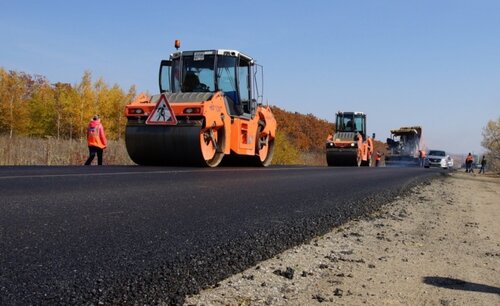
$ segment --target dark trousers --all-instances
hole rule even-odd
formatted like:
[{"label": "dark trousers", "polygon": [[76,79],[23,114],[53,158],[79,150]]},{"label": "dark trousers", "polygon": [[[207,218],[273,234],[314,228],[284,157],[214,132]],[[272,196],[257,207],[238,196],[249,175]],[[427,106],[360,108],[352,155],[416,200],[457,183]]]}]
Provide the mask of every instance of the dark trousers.
[{"label": "dark trousers", "polygon": [[472,162],[473,161],[466,161],[466,172],[473,173]]},{"label": "dark trousers", "polygon": [[85,161],[85,165],[90,165],[92,162],[97,153],[98,165],[102,165],[103,157],[103,149],[93,146],[89,146],[89,156],[86,162]]},{"label": "dark trousers", "polygon": [[483,165],[482,164],[479,172],[479,173],[483,173],[484,175],[485,172],[485,168],[484,170],[485,166]]}]

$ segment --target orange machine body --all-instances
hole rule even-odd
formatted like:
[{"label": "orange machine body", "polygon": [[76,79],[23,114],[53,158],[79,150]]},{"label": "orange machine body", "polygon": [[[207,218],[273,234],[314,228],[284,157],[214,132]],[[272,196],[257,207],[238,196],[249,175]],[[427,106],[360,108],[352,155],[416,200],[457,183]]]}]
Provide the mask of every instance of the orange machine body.
[{"label": "orange machine body", "polygon": [[340,112],[336,112],[335,133],[328,135],[326,143],[326,158],[328,166],[358,166],[362,165],[366,166],[370,165],[371,158],[374,146],[373,145],[373,138],[363,139],[366,134],[366,115],[361,112]]},{"label": "orange machine body", "polygon": [[[170,55],[170,59],[161,61],[159,75],[160,94],[149,97],[142,95],[125,107],[125,115],[128,119],[125,134],[125,142],[129,155],[134,162],[143,165],[196,165],[216,167],[224,160],[253,165],[266,166],[271,164],[274,148],[277,124],[270,107],[262,105],[263,69],[252,58],[236,50],[216,49],[218,50],[179,51]],[[180,43],[175,43],[176,48],[180,47]]]}]

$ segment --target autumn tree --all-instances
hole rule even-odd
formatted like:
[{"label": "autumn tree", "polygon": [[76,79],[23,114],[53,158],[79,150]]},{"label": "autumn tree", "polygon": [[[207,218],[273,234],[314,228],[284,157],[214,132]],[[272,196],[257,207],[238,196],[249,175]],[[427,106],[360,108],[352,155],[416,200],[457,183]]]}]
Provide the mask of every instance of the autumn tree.
[{"label": "autumn tree", "polygon": [[25,134],[32,136],[45,136],[49,135],[52,136],[55,129],[56,121],[56,108],[53,89],[46,79],[41,78],[36,82],[36,86],[32,94],[29,98],[27,102],[29,110],[29,119],[28,128]]},{"label": "autumn tree", "polygon": [[297,162],[309,164],[314,164],[318,165],[325,164],[325,143],[328,133],[331,133],[334,128],[334,124],[322,119],[320,119],[311,114],[304,115],[299,113],[286,111],[273,105],[272,110],[277,122],[279,134],[282,138],[284,142],[277,140],[276,149],[279,153],[282,150],[281,145],[285,145],[293,147],[298,153]]},{"label": "autumn tree", "polygon": [[131,101],[137,93],[134,85],[126,92],[117,85],[109,86],[101,77],[93,83],[90,71],[85,71],[80,82],[75,85],[59,82],[51,84],[45,77],[37,75],[33,76],[23,73],[5,70],[0,67],[0,133],[7,134],[12,138],[13,134],[37,137],[73,138],[84,138],[87,124],[94,114],[100,115],[106,127],[107,134],[109,139],[121,139],[124,134],[126,122],[123,112],[125,105]]},{"label": "autumn tree", "polygon": [[0,131],[8,133],[10,138],[17,133],[22,134],[26,133],[28,129],[29,111],[28,101],[35,87],[35,81],[31,76],[25,73],[12,71],[7,72],[3,69],[0,70],[0,110],[2,118],[0,125]]},{"label": "autumn tree", "polygon": [[72,139],[77,135],[79,118],[79,109],[76,107],[79,100],[79,96],[77,91],[71,84],[58,82],[58,83],[53,84],[55,112],[56,120],[56,136],[58,139],[61,137]]},{"label": "autumn tree", "polygon": [[100,115],[105,122],[106,130],[106,134],[113,139],[120,139],[124,131],[122,127],[126,124],[123,112],[126,104],[134,98],[135,94],[135,87],[130,89],[127,94],[116,84],[110,88],[100,79],[96,84],[97,85],[95,89],[97,94],[97,98],[96,113]]},{"label": "autumn tree", "polygon": [[[124,114],[120,113],[116,115],[116,119],[118,128],[117,132],[118,138],[119,139],[124,136],[125,132],[125,128],[127,121],[127,119],[122,115]],[[119,102],[123,103],[119,105],[126,105],[136,97],[136,89],[135,85],[132,85],[129,89],[125,97]],[[149,93],[146,94],[149,96]],[[123,106],[122,109],[124,108]]]},{"label": "autumn tree", "polygon": [[2,68],[0,68],[0,113],[1,117],[0,124],[0,133],[4,133],[9,130],[9,125],[8,118],[7,114],[9,114],[10,98],[9,89],[10,91],[9,81],[10,77],[9,73]]},{"label": "autumn tree", "polygon": [[275,143],[275,147],[272,164],[282,165],[297,164],[301,163],[300,154],[288,135],[278,129],[276,133]]},{"label": "autumn tree", "polygon": [[92,79],[90,71],[85,71],[83,76],[81,82],[76,86],[78,95],[77,103],[73,105],[78,111],[78,115],[77,124],[76,124],[78,136],[84,138],[86,126],[91,117],[99,111],[95,108],[99,107],[96,101],[96,94],[92,85]]},{"label": "autumn tree", "polygon": [[487,150],[487,154],[489,161],[488,161],[490,169],[494,169],[496,170],[500,169],[500,116],[496,121],[492,120],[488,121],[487,125],[483,129],[483,135],[482,146]]}]

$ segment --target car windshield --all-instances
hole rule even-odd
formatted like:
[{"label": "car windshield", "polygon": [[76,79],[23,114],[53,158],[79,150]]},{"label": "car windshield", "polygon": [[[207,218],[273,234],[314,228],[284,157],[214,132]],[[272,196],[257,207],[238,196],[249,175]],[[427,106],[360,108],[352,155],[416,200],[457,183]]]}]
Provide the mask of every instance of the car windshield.
[{"label": "car windshield", "polygon": [[429,155],[434,156],[443,156],[447,155],[445,153],[445,151],[442,151],[432,150],[429,152]]}]

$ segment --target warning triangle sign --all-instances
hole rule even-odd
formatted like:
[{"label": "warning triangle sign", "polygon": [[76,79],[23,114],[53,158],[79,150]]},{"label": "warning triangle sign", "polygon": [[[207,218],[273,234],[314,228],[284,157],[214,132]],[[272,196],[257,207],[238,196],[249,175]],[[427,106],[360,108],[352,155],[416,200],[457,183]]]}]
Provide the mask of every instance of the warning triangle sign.
[{"label": "warning triangle sign", "polygon": [[176,125],[177,123],[174,113],[170,105],[167,101],[165,95],[161,95],[161,96],[155,107],[153,111],[146,120],[146,124],[157,125]]}]

